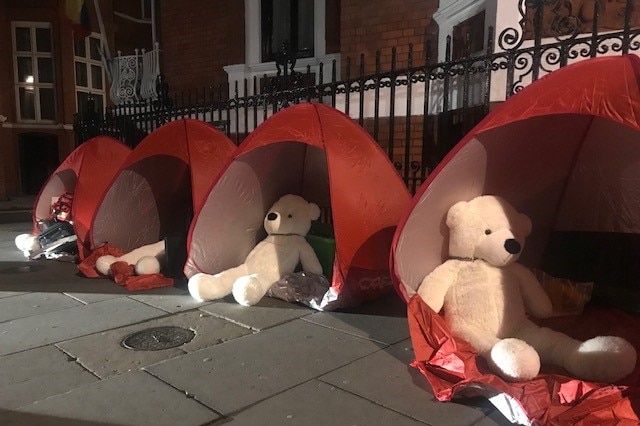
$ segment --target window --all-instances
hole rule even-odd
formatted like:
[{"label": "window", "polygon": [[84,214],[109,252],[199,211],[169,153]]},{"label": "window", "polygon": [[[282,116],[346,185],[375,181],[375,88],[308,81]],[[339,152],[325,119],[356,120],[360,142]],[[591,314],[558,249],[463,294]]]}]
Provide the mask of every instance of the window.
[{"label": "window", "polygon": [[458,60],[467,56],[467,53],[471,55],[476,54],[483,51],[484,45],[484,41],[485,37],[484,33],[485,25],[485,10],[469,18],[457,25],[453,26],[453,33],[452,60]]},{"label": "window", "polygon": [[94,96],[95,106],[93,112],[103,111],[105,107],[105,74],[100,53],[102,49],[102,42],[99,34],[93,34],[85,38],[74,41],[75,74],[76,96],[76,109],[81,115],[85,115],[89,112],[87,108],[90,93]]},{"label": "window", "polygon": [[152,17],[152,6],[151,1],[153,0],[140,0],[141,6],[141,18],[144,19],[151,19]]},{"label": "window", "polygon": [[16,94],[16,103],[19,121],[40,121],[53,122],[56,118],[56,110],[54,88],[54,66],[53,61],[51,27],[49,23],[23,22],[12,22],[13,53],[14,61],[14,82]]},{"label": "window", "polygon": [[278,54],[282,52],[283,45],[287,46],[287,52],[296,58],[314,57],[314,0],[261,0],[262,62],[274,61]]}]

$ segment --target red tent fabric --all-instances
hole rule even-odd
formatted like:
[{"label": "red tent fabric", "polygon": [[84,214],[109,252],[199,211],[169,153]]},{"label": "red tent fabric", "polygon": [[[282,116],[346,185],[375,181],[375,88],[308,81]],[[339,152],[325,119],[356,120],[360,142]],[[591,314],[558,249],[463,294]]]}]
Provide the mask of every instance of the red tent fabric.
[{"label": "red tent fabric", "polygon": [[48,218],[51,212],[52,198],[58,197],[65,192],[74,193],[72,208],[72,216],[74,229],[78,240],[79,256],[82,260],[89,253],[88,246],[88,231],[91,218],[98,205],[100,195],[104,192],[125,159],[130,154],[131,150],[116,139],[106,136],[98,136],[83,143],[70,154],[54,172],[43,186],[35,202],[33,215],[34,231],[38,233],[37,222]]},{"label": "red tent fabric", "polygon": [[388,270],[389,247],[397,221],[410,199],[407,189],[391,163],[377,143],[359,126],[341,112],[321,104],[307,103],[288,107],[266,120],[242,143],[232,160],[211,187],[208,197],[196,214],[190,230],[188,244],[189,253],[184,273],[189,277],[198,272],[213,274],[242,263],[255,244],[265,236],[262,225],[265,213],[281,195],[293,193],[319,205],[327,217],[331,216],[336,245],[331,286],[324,302],[334,302],[339,299],[343,306],[374,298],[391,288]]},{"label": "red tent fabric", "polygon": [[[604,241],[629,241],[630,248],[638,246],[640,226],[640,59],[631,55],[586,60],[557,70],[532,84],[500,105],[470,132],[444,159],[419,190],[400,222],[394,239],[390,261],[394,283],[399,293],[408,301],[413,343],[422,354],[415,363],[433,382],[439,398],[445,400],[459,393],[464,385],[488,388],[496,395],[495,377],[478,374],[473,365],[476,356],[450,336],[440,317],[426,311],[423,303],[414,296],[423,278],[448,257],[447,226],[443,223],[447,211],[455,202],[486,194],[501,195],[532,219],[533,231],[519,261],[529,267],[551,268],[556,272],[596,277],[596,288],[612,293],[626,291],[637,295],[638,249],[622,251],[614,243],[599,244]],[[526,398],[521,389],[510,395],[523,407],[525,418],[551,424],[580,424],[577,416],[570,421],[557,411],[563,406],[586,407],[587,411],[599,412],[597,399],[605,392],[615,403],[606,403],[609,416],[636,420],[640,400],[623,400],[626,390],[541,374],[539,383],[544,397]],[[623,275],[606,280],[604,275],[626,260],[631,265],[626,271],[629,287],[599,286],[597,280],[610,284]],[[635,315],[611,323],[605,334],[625,334],[619,328],[627,321],[640,325]],[[616,253],[602,271],[587,270],[607,254]],[[557,398],[567,386],[582,389],[575,398]],[[595,251],[583,254],[582,261],[570,266],[575,251]],[[588,309],[580,318],[587,325],[592,311]],[[458,363],[442,364],[444,359],[461,359]],[[598,244],[578,244],[582,240],[594,239]],[[568,335],[579,330],[569,328]]]},{"label": "red tent fabric", "polygon": [[128,156],[102,196],[91,222],[91,248],[95,249],[106,243],[127,252],[144,245],[156,242],[166,237],[182,235],[185,239],[195,205],[199,205],[207,193],[211,182],[230,158],[236,147],[227,136],[212,126],[194,119],[184,119],[171,122],[159,128],[146,137]]}]

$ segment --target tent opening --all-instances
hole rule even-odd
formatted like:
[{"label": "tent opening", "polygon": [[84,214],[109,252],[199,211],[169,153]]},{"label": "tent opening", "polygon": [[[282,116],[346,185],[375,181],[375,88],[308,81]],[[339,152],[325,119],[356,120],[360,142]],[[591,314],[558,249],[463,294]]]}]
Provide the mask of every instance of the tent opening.
[{"label": "tent opening", "polygon": [[[93,246],[98,247],[106,243],[127,252],[144,245],[154,243],[166,237],[180,236],[185,239],[193,215],[191,183],[189,165],[176,157],[164,155],[157,155],[142,159],[123,170],[108,191],[94,220],[93,229]],[[170,179],[166,178],[169,170],[171,174]]]}]

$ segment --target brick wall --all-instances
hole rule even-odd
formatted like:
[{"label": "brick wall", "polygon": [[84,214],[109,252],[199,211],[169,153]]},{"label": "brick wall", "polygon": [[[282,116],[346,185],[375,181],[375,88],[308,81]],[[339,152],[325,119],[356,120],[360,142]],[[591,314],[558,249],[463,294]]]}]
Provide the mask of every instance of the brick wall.
[{"label": "brick wall", "polygon": [[163,56],[163,69],[170,92],[199,88],[210,85],[216,86],[221,83],[226,87],[227,79],[223,66],[244,62],[245,55],[244,44],[244,1],[217,1],[207,2],[207,7],[202,7],[202,0],[185,0],[181,1],[161,0],[161,32]]},{"label": "brick wall", "polygon": [[385,0],[342,0],[341,7],[341,51],[343,71],[343,77],[347,57],[351,57],[351,77],[357,75],[359,68],[361,52],[365,54],[365,74],[373,73],[375,69],[375,61],[376,51],[380,49],[382,70],[389,70],[391,66],[392,47],[397,47],[397,68],[406,67],[408,54],[408,44],[413,43],[414,65],[424,64],[426,34],[433,33],[430,29],[435,23],[431,17],[438,8],[439,0],[397,0],[392,2]]}]

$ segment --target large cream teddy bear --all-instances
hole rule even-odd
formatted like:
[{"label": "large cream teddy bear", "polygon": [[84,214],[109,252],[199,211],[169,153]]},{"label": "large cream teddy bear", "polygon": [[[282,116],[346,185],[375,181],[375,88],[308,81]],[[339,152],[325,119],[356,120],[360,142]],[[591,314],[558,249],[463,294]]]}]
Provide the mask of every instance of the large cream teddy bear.
[{"label": "large cream teddy bear", "polygon": [[553,313],[550,300],[531,271],[517,262],[524,245],[524,239],[531,233],[532,223],[527,216],[518,212],[502,198],[494,196],[481,196],[470,201],[457,203],[450,208],[445,221],[449,229],[449,259],[425,277],[416,291],[426,304],[437,313],[444,307],[444,317],[453,334],[469,342],[487,362],[495,373],[509,381],[526,381],[538,375],[541,363],[561,366],[580,379],[601,382],[615,382],[632,372],[636,362],[636,350],[625,340],[619,337],[601,336],[582,342],[550,329],[537,326],[526,315],[538,318],[550,317]]},{"label": "large cream teddy bear", "polygon": [[293,272],[299,263],[306,272],[322,274],[322,268],[314,251],[305,239],[313,221],[320,217],[320,209],[316,204],[308,202],[300,196],[289,194],[280,198],[267,213],[264,219],[264,228],[268,235],[248,255],[244,263],[238,266],[213,275],[202,273],[195,274],[189,279],[188,286],[191,295],[198,301],[219,299],[231,293],[239,304],[249,307],[259,302],[271,286],[284,276]]},{"label": "large cream teddy bear", "polygon": [[165,256],[165,241],[162,240],[157,242],[139,247],[119,257],[108,255],[98,257],[96,261],[96,269],[102,274],[106,276],[111,275],[111,264],[121,261],[134,266],[134,270],[137,275],[155,274],[160,272],[162,263]]}]

